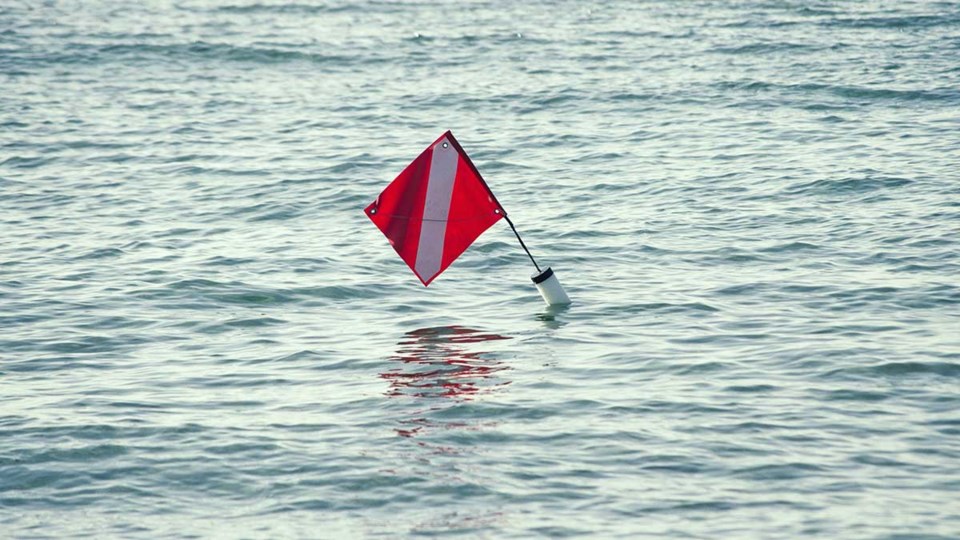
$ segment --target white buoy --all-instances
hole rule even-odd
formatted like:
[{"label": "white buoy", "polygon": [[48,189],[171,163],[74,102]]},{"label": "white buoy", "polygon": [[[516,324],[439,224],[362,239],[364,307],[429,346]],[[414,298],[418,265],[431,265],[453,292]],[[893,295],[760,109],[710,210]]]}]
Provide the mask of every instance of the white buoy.
[{"label": "white buoy", "polygon": [[541,272],[530,277],[548,306],[561,305],[566,305],[572,302],[561,285],[556,275],[552,269],[549,267]]}]

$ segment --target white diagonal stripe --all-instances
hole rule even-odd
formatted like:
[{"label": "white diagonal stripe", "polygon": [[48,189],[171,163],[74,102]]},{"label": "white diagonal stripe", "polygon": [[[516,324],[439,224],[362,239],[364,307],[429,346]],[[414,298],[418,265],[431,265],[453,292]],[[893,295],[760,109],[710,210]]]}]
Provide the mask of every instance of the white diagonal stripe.
[{"label": "white diagonal stripe", "polygon": [[458,161],[458,154],[445,137],[434,146],[429,175],[424,209],[415,267],[417,274],[426,282],[438,273],[441,265],[447,222]]}]

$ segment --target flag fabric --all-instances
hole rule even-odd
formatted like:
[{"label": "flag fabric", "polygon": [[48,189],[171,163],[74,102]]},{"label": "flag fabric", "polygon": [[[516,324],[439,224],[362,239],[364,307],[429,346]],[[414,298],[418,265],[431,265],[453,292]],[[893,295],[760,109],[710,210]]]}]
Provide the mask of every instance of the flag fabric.
[{"label": "flag fabric", "polygon": [[426,286],[438,276],[485,231],[505,215],[503,208],[451,132],[447,131],[428,147],[397,176],[365,210],[366,214],[387,238],[397,253]]}]

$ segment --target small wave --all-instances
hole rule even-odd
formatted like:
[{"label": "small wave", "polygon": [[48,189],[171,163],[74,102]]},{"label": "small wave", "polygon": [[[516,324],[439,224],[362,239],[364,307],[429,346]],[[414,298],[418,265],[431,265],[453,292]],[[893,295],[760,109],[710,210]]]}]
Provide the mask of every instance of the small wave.
[{"label": "small wave", "polygon": [[33,465],[52,462],[57,463],[69,462],[76,463],[87,463],[95,461],[112,459],[126,454],[130,451],[124,446],[114,444],[96,444],[71,448],[52,448],[39,451],[26,453],[19,461],[20,463]]},{"label": "small wave", "polygon": [[[707,361],[693,364],[687,364],[670,368],[672,371],[680,375],[696,375],[713,374],[730,370],[731,366],[727,363],[715,361]],[[712,343],[716,341],[714,336],[706,336],[704,337],[686,338],[676,339],[670,341],[687,345],[694,344]],[[702,412],[724,412],[720,409],[712,411],[699,411]]]},{"label": "small wave", "polygon": [[230,267],[255,263],[258,259],[250,257],[237,257],[215,256],[204,261],[204,265],[221,266]]},{"label": "small wave", "polygon": [[371,285],[361,286],[333,285],[326,286],[317,286],[296,288],[291,290],[291,293],[302,298],[306,302],[321,300],[367,299],[372,298],[382,297],[384,292],[380,287]]},{"label": "small wave", "polygon": [[808,50],[813,50],[818,47],[806,44],[781,42],[767,42],[765,43],[756,43],[744,45],[726,46],[715,47],[712,52],[721,54],[740,55],[755,55],[775,53],[787,51]]},{"label": "small wave", "polygon": [[932,374],[947,377],[960,377],[960,364],[937,362],[891,362],[870,368],[873,372],[883,375],[895,375]]},{"label": "small wave", "polygon": [[[286,291],[252,286],[237,282],[221,282],[202,278],[176,281],[163,286],[135,290],[132,295],[139,298],[152,300],[165,299],[173,299],[190,303],[199,301],[198,305],[202,305],[212,309],[225,305],[256,307],[261,308],[265,306],[281,305],[297,301],[296,295]],[[183,303],[172,307],[186,307]]]},{"label": "small wave", "polygon": [[222,325],[234,328],[256,328],[283,324],[287,321],[271,317],[253,317],[249,318],[243,318],[233,319],[226,322]]},{"label": "small wave", "polygon": [[[53,353],[71,355],[101,354],[115,351],[130,344],[127,340],[120,336],[110,337],[92,335],[63,340],[59,339],[45,343],[33,343],[38,349]],[[40,365],[56,369],[60,368],[60,362],[67,359],[59,356],[43,359],[38,359],[35,366],[38,369],[46,369]]]},{"label": "small wave", "polygon": [[49,54],[33,57],[17,57],[17,61],[32,65],[43,64],[97,64],[105,62],[151,60],[157,58],[179,61],[198,61],[231,62],[261,64],[281,64],[295,62],[302,62],[332,66],[345,66],[376,61],[376,58],[353,55],[326,54],[304,50],[307,46],[299,44],[289,44],[239,45],[199,41],[190,43],[162,44],[132,43],[111,44],[106,46],[86,44],[71,44],[61,54]]},{"label": "small wave", "polygon": [[534,108],[531,110],[538,110],[545,107],[554,107],[582,101],[586,98],[582,93],[574,89],[565,89],[558,92],[541,92],[537,95],[532,96],[528,99],[528,103]]},{"label": "small wave", "polygon": [[219,282],[202,278],[198,279],[189,279],[177,281],[169,284],[167,287],[174,290],[187,289],[202,289],[212,287],[218,287],[224,285]]},{"label": "small wave", "polygon": [[915,89],[911,90],[862,86],[836,85],[817,83],[781,84],[762,81],[743,80],[739,81],[724,81],[712,84],[716,88],[723,90],[734,90],[758,93],[763,92],[774,92],[782,94],[786,97],[791,96],[813,96],[825,94],[831,96],[847,99],[883,102],[896,101],[908,102],[913,101],[960,102],[960,90],[952,87],[945,87],[929,89]]},{"label": "small wave", "polygon": [[217,7],[213,10],[221,13],[244,14],[279,14],[306,15],[332,13],[356,11],[360,11],[361,7],[349,4],[337,5],[302,4],[294,3],[268,4],[259,4],[239,5],[229,5]]},{"label": "small wave", "polygon": [[742,476],[750,479],[763,481],[794,480],[808,477],[823,472],[824,468],[815,464],[795,462],[796,463],[773,464],[757,466],[745,468],[733,473],[738,476]]},{"label": "small wave", "polygon": [[0,162],[0,166],[21,169],[33,169],[48,165],[54,162],[56,158],[35,156],[12,156]]},{"label": "small wave", "polygon": [[639,314],[651,313],[664,314],[670,314],[687,313],[693,315],[700,315],[720,312],[719,308],[701,302],[681,303],[652,302],[650,303],[641,303],[624,306],[616,306],[604,311],[612,315]]},{"label": "small wave", "polygon": [[777,386],[766,384],[754,384],[752,385],[735,385],[726,387],[725,390],[727,391],[739,393],[762,393],[773,392],[779,390]]},{"label": "small wave", "polygon": [[927,29],[939,26],[956,26],[960,21],[955,12],[949,14],[927,15],[897,16],[878,17],[836,18],[826,20],[820,24],[830,26],[861,29],[865,28],[882,29],[907,29],[920,28]]},{"label": "small wave", "polygon": [[827,123],[841,123],[846,122],[846,119],[838,115],[826,115],[828,116],[820,117],[819,121]]},{"label": "small wave", "polygon": [[302,350],[297,352],[283,355],[277,357],[262,359],[248,363],[272,363],[272,362],[289,364],[302,362],[314,365],[325,359],[325,355],[312,350]]},{"label": "small wave", "polygon": [[304,203],[296,204],[270,203],[260,203],[252,206],[242,207],[231,211],[228,215],[249,215],[247,221],[252,222],[275,221],[282,221],[298,217],[303,214],[307,207]]},{"label": "small wave", "polygon": [[754,294],[769,289],[769,285],[761,282],[756,282],[754,283],[747,283],[723,287],[715,290],[712,292],[715,294],[727,296],[736,296],[748,294]]},{"label": "small wave", "polygon": [[870,366],[842,368],[833,370],[825,374],[826,378],[841,376],[848,374],[872,377],[902,377],[928,375],[950,378],[960,378],[960,364],[943,362],[906,362],[888,362]]},{"label": "small wave", "polygon": [[241,291],[209,294],[210,298],[214,299],[227,304],[254,306],[272,305],[289,303],[294,300],[290,296],[277,291],[251,290],[253,291]]},{"label": "small wave", "polygon": [[900,308],[915,309],[921,309],[932,308],[957,304],[960,300],[960,290],[954,285],[941,284],[927,287],[876,287],[850,288],[836,291],[829,294],[830,298],[838,302],[846,309],[859,308],[869,304],[873,304],[890,309]]},{"label": "small wave", "polygon": [[875,190],[899,188],[913,184],[913,180],[900,177],[866,177],[862,178],[820,179],[795,185],[787,188],[784,193],[795,194],[836,195],[858,194],[870,192]]},{"label": "small wave", "polygon": [[760,252],[773,253],[805,251],[816,250],[820,249],[820,246],[815,244],[805,242],[796,241],[792,242],[783,243],[768,247],[759,249]]},{"label": "small wave", "polygon": [[78,260],[98,259],[118,257],[124,255],[125,253],[122,249],[114,248],[98,248],[76,258]]},{"label": "small wave", "polygon": [[824,394],[822,398],[831,401],[852,401],[873,402],[884,401],[892,396],[888,393],[876,392],[859,390],[834,390]]},{"label": "small wave", "polygon": [[820,7],[815,8],[807,6],[804,6],[796,10],[798,14],[806,16],[826,16],[833,15],[837,14],[837,11]]}]

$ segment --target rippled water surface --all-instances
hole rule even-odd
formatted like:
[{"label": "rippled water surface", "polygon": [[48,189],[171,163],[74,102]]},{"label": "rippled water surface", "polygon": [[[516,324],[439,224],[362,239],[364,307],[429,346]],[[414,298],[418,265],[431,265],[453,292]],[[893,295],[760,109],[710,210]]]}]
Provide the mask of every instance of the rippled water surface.
[{"label": "rippled water surface", "polygon": [[[5,0],[0,12],[0,537],[338,537],[957,538],[960,534],[960,2],[826,1],[402,2],[93,2]],[[426,290],[361,211],[411,159],[446,129],[455,131],[541,262],[554,267],[576,304],[548,311],[529,280],[532,268],[506,224],[498,223]]]}]

